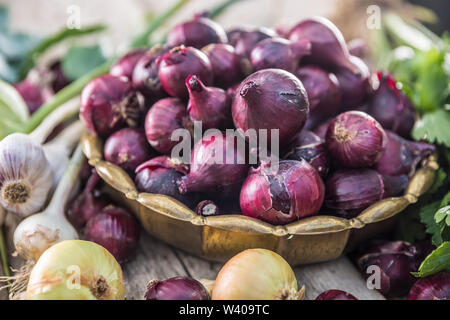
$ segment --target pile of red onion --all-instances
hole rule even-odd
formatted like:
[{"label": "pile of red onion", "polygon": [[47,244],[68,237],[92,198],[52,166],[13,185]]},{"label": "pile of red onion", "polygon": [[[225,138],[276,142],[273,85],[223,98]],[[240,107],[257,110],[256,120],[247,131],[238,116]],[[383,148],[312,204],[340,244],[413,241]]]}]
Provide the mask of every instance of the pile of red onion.
[{"label": "pile of red onion", "polygon": [[[364,44],[354,43],[349,50],[339,29],[325,18],[310,18],[300,22],[282,34],[267,28],[238,28],[227,31],[204,15],[197,15],[192,19],[177,25],[170,31],[166,44],[149,50],[139,49],[127,53],[111,68],[111,74],[102,76],[89,83],[83,91],[81,103],[81,117],[90,132],[105,139],[104,154],[106,160],[120,167],[132,176],[139,191],[163,194],[175,199],[205,217],[229,213],[224,208],[240,208],[241,214],[275,225],[283,225],[320,213],[351,219],[376,202],[388,197],[401,195],[418,166],[434,151],[434,147],[424,143],[410,141],[410,133],[415,117],[411,102],[406,95],[400,92],[393,77],[381,71],[372,76],[365,62],[360,58]],[[100,208],[93,198],[83,193],[83,197]],[[77,225],[86,223],[84,217]]]}]

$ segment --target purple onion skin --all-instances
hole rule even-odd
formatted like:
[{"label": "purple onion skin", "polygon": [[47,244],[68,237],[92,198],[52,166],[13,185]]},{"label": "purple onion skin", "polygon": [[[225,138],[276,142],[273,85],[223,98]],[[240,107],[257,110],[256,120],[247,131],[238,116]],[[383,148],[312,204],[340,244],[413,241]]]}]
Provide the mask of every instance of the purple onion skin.
[{"label": "purple onion skin", "polygon": [[326,134],[328,130],[328,128],[330,124],[333,119],[328,119],[324,121],[313,130],[314,133],[319,137],[324,140],[326,139]]},{"label": "purple onion skin", "polygon": [[398,135],[390,131],[386,130],[388,140],[385,151],[382,157],[379,159],[374,168],[380,173],[387,175],[406,175],[411,176],[413,175],[418,164],[428,156],[435,152],[435,146],[430,144],[405,140]]},{"label": "purple onion skin", "polygon": [[201,49],[206,54],[210,61],[213,73],[214,81],[215,85],[225,88],[230,86],[242,80],[243,78],[243,72],[241,66],[241,62],[240,58],[236,53],[234,47],[228,44],[211,44]]},{"label": "purple onion skin", "polygon": [[127,125],[133,127],[137,126],[140,116],[140,111],[141,107],[136,94],[132,87],[131,82],[122,77],[117,77],[110,75],[103,75],[89,82],[82,92],[81,96],[80,117],[87,129],[92,133],[101,136],[107,136]]},{"label": "purple onion skin", "polygon": [[274,173],[270,171],[269,165],[263,164],[256,169],[251,169],[249,175],[245,181],[241,190],[240,199],[241,209],[244,215],[256,218],[274,225],[284,225],[315,214],[318,212],[322,205],[324,197],[324,185],[317,171],[305,161],[283,160],[279,162],[278,172]]},{"label": "purple onion skin", "polygon": [[305,88],[301,82],[292,74],[286,71],[278,69],[266,69],[254,73],[245,79],[237,90],[233,99],[232,110],[233,120],[236,128],[240,129],[244,132],[250,129],[264,129],[268,130],[268,141],[271,141],[271,129],[279,129],[279,146],[288,145],[297,132],[301,131],[305,124],[309,109],[309,103]]},{"label": "purple onion skin", "polygon": [[185,85],[186,78],[190,75],[193,74],[197,75],[207,85],[211,85],[213,82],[213,73],[211,64],[207,56],[201,51],[192,47],[179,46],[173,49],[161,57],[159,63],[160,63],[158,75],[161,82],[162,86],[169,95],[182,99],[186,99],[188,96],[188,91]]},{"label": "purple onion skin", "polygon": [[417,280],[411,289],[408,296],[408,300],[450,300],[450,273],[445,272],[442,272]]},{"label": "purple onion skin", "polygon": [[117,77],[126,77],[131,82],[134,69],[137,63],[142,56],[146,53],[147,49],[136,49],[126,54],[121,58],[112,66],[110,70],[110,74]]},{"label": "purple onion skin", "polygon": [[263,28],[259,28],[252,30],[242,31],[236,34],[236,36],[231,40],[234,40],[230,43],[234,42],[234,46],[237,54],[243,58],[250,58],[251,53],[253,49],[260,41],[277,36],[276,32],[270,29],[265,28],[261,27]]},{"label": "purple onion skin", "polygon": [[214,129],[224,130],[232,127],[231,106],[231,99],[227,92],[222,89],[213,87],[206,87],[201,80],[196,75],[190,75],[186,80],[186,85],[189,92],[189,100],[187,110],[192,121],[201,121],[203,130]]},{"label": "purple onion skin", "polygon": [[81,230],[86,224],[89,219],[94,216],[101,212],[101,210],[109,204],[107,200],[103,197],[98,189],[97,189],[101,180],[100,176],[98,174],[95,169],[91,169],[91,174],[87,181],[86,185],[84,189],[74,200],[69,206],[67,213],[67,217],[71,223],[77,230]]},{"label": "purple onion skin", "polygon": [[347,45],[350,55],[355,56],[361,59],[365,58],[367,55],[369,51],[368,45],[365,39],[361,38],[355,38],[348,42]]},{"label": "purple onion skin", "polygon": [[342,94],[340,90],[338,81],[335,75],[331,74],[317,66],[307,65],[308,66],[303,66],[298,69],[295,74],[302,82],[307,92],[308,98],[310,105],[310,117],[312,116],[321,119],[327,118],[331,116],[335,116],[339,111],[342,103]]},{"label": "purple onion skin", "polygon": [[52,98],[53,94],[53,90],[49,87],[45,85],[37,83],[29,79],[26,79],[21,82],[14,84],[14,86],[17,91],[23,99],[28,108],[30,114],[32,114],[38,110],[43,104]]},{"label": "purple onion skin", "polygon": [[319,174],[322,178],[326,176],[329,170],[330,165],[330,161],[327,149],[323,140],[312,132],[307,130],[302,130],[301,133],[296,135],[290,147],[290,151],[288,153],[285,157],[286,159],[299,161],[302,159],[306,160],[312,167],[316,169]]},{"label": "purple onion skin", "polygon": [[353,63],[349,58],[350,56],[343,37],[341,33],[333,23],[327,19],[322,17],[316,17],[308,19],[302,21],[292,28],[288,36],[289,40],[296,42],[307,40],[311,41],[311,55],[305,60],[309,62],[329,69],[340,68],[345,68],[354,72],[356,72],[356,68]]},{"label": "purple onion skin", "polygon": [[349,293],[345,292],[346,291],[331,289],[333,290],[328,290],[323,292],[317,296],[315,300],[358,300],[358,299]]},{"label": "purple onion skin", "polygon": [[50,64],[49,69],[52,75],[51,87],[55,93],[58,92],[72,82],[66,77],[66,76],[63,71],[60,60],[57,60]]},{"label": "purple onion skin", "polygon": [[147,291],[145,295],[145,300],[209,300],[209,296],[206,289],[204,287],[200,282],[194,279],[186,277],[176,277],[161,281],[157,281],[159,280],[152,281],[148,284]]},{"label": "purple onion skin", "polygon": [[380,267],[380,292],[387,296],[394,297],[402,296],[406,294],[414,283],[415,279],[411,272],[415,271],[414,257],[401,253],[387,253],[383,254],[369,254],[362,257],[358,260],[358,264],[364,275],[367,278],[374,273],[367,273],[367,268],[372,265]]},{"label": "purple onion skin", "polygon": [[106,141],[104,145],[104,154],[105,160],[117,165],[126,171],[130,174],[134,174],[135,169],[142,163],[153,156],[155,156],[155,152],[151,148],[147,141],[145,134],[142,129],[132,128],[124,128],[112,134]]},{"label": "purple onion skin", "polygon": [[366,64],[360,59],[354,56],[350,56],[350,61],[352,61],[355,70],[344,68],[333,69],[333,72],[337,78],[342,95],[342,106],[343,110],[347,110],[354,109],[365,103],[372,91],[372,87],[370,79],[370,73]]},{"label": "purple onion skin", "polygon": [[188,168],[184,165],[166,156],[161,156],[152,159],[140,165],[136,170],[136,174],[135,181],[137,188],[140,192],[145,192],[155,194],[160,194],[169,196],[181,202],[190,208],[193,208],[196,202],[196,194],[190,194],[182,195],[179,191],[176,181],[188,173]]},{"label": "purple onion skin", "polygon": [[386,73],[378,72],[376,75],[378,79],[379,85],[372,95],[368,105],[368,113],[380,122],[383,127],[396,133],[403,137],[409,137],[416,119],[414,108],[412,103],[406,95],[397,88],[396,83],[392,76]]},{"label": "purple onion skin", "polygon": [[238,41],[242,36],[245,33],[251,31],[250,29],[244,26],[240,26],[226,31],[229,44],[233,46],[234,47]]},{"label": "purple onion skin", "polygon": [[135,252],[139,244],[140,228],[136,220],[129,212],[124,209],[110,205],[106,207],[98,214],[89,219],[85,231],[85,236],[86,240],[95,242],[108,250],[116,259],[120,263],[127,262]]},{"label": "purple onion skin", "polygon": [[388,197],[396,196],[405,189],[408,181],[407,176],[390,177],[392,176],[384,176],[371,169],[355,169],[351,170],[343,170],[337,171],[330,175],[326,181],[325,186],[326,193],[325,196],[324,207],[336,211],[337,215],[343,215],[347,218],[356,216],[361,211],[365,209],[374,203]]},{"label": "purple onion skin", "polygon": [[379,123],[370,116],[365,113],[358,111],[348,111],[337,116],[329,125],[326,136],[326,143],[332,158],[337,160],[342,167],[347,168],[360,168],[369,167],[373,165],[382,157],[387,145],[387,135]]},{"label": "purple onion skin", "polygon": [[206,217],[211,216],[215,216],[220,214],[219,208],[216,203],[210,200],[202,200],[196,207],[196,208],[195,212],[199,215]]},{"label": "purple onion skin", "polygon": [[259,70],[273,68],[282,69],[292,73],[296,71],[303,56],[309,55],[311,52],[311,44],[308,40],[299,42],[291,42],[288,40],[281,38],[268,38],[258,43],[251,52],[250,56],[250,60],[254,70]]},{"label": "purple onion skin", "polygon": [[200,49],[207,45],[214,43],[227,43],[228,39],[224,29],[217,23],[206,17],[195,17],[194,19],[180,24],[174,27],[169,34],[167,38],[167,45],[173,47],[182,45],[189,46]]},{"label": "purple onion skin", "polygon": [[151,103],[167,96],[166,91],[162,87],[158,74],[160,65],[158,62],[158,58],[169,51],[168,47],[156,46],[145,52],[141,58],[137,62],[133,71],[132,78],[133,87],[137,90]]},{"label": "purple onion skin", "polygon": [[203,137],[203,139],[197,142],[194,147],[191,154],[191,165],[189,174],[181,178],[178,182],[180,192],[183,194],[190,192],[203,192],[207,193],[224,192],[225,189],[228,192],[243,181],[248,173],[249,167],[246,163],[246,156],[237,150],[237,138],[224,133],[220,134],[210,134]]},{"label": "purple onion skin", "polygon": [[172,141],[171,138],[172,132],[177,129],[184,128],[189,125],[189,119],[185,105],[179,98],[164,98],[155,103],[148,112],[145,119],[145,131],[147,139],[151,146],[156,150],[164,154],[169,154],[174,146],[179,142],[177,141]]}]

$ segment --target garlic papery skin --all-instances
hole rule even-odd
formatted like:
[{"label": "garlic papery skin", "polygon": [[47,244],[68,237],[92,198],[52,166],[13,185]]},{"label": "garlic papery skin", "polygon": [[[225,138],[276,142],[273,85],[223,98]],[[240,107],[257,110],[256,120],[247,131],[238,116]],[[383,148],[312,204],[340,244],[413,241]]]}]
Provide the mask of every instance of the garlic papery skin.
[{"label": "garlic papery skin", "polygon": [[125,289],[123,275],[120,265],[110,253],[103,247],[93,242],[78,240],[67,240],[54,245],[45,251],[32,269],[28,283],[25,296],[27,300],[122,300],[125,296]]},{"label": "garlic papery skin", "polygon": [[74,153],[67,169],[58,185],[48,206],[43,212],[29,217],[23,220],[17,227],[14,233],[13,239],[15,247],[18,253],[28,261],[36,261],[46,249],[58,242],[65,240],[78,239],[78,235],[75,229],[66,218],[64,211],[71,192],[76,182],[84,160],[84,156],[82,152],[81,145],[78,146]]},{"label": "garlic papery skin", "polygon": [[27,135],[19,133],[13,133],[4,138],[0,143],[0,205],[6,209],[22,217],[35,213],[42,208],[46,201],[50,190],[53,184],[53,172],[49,163],[41,146],[35,142]]},{"label": "garlic papery skin", "polygon": [[304,287],[299,290],[296,278],[292,269],[286,261],[279,255],[272,251],[264,249],[248,249],[238,254],[229,260],[221,269],[217,277],[212,290],[212,300],[303,300],[305,295]]}]

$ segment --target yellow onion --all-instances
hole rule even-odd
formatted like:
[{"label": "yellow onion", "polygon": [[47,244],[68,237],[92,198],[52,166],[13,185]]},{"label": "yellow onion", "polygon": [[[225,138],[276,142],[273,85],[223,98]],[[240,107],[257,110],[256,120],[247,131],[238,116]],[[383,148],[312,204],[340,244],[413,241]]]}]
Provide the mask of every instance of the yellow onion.
[{"label": "yellow onion", "polygon": [[111,254],[104,248],[96,243],[80,240],[68,240],[57,243],[45,251],[41,256],[31,272],[26,292],[26,300],[124,300],[125,290],[123,276],[121,268],[119,264]]},{"label": "yellow onion", "polygon": [[289,264],[279,255],[272,251],[264,249],[247,249],[230,259],[221,269],[216,279],[212,292],[212,300],[303,300],[305,292],[304,287],[298,290],[297,280],[293,271]]}]

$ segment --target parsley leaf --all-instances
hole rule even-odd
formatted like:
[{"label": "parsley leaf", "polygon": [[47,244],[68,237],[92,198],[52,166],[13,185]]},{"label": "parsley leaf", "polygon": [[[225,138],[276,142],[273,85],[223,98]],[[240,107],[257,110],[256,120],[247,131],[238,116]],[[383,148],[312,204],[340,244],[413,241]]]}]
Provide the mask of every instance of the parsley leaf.
[{"label": "parsley leaf", "polygon": [[413,139],[420,140],[424,139],[431,143],[443,144],[450,149],[450,111],[442,109],[427,113],[421,118],[421,119],[417,121],[413,129],[412,133]]},{"label": "parsley leaf", "polygon": [[443,243],[437,248],[427,256],[420,266],[418,272],[412,273],[417,277],[425,277],[439,272],[445,270],[450,271],[450,242],[448,241]]}]

